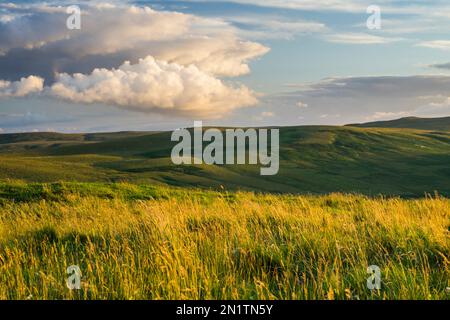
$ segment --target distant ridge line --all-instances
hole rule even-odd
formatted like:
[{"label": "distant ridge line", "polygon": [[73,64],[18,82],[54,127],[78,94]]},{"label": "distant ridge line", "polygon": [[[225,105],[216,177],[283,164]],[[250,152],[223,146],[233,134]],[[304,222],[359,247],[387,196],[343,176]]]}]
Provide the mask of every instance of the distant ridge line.
[{"label": "distant ridge line", "polygon": [[367,128],[399,128],[425,130],[450,131],[450,117],[432,118],[408,117],[398,119],[383,121],[379,121],[363,123],[349,124],[345,126]]}]

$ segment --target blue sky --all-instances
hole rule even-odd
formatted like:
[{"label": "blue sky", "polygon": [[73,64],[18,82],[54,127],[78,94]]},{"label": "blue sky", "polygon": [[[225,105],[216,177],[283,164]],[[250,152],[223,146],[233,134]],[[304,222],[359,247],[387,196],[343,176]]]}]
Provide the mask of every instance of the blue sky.
[{"label": "blue sky", "polygon": [[[392,119],[407,116],[437,117],[450,115],[450,5],[446,1],[272,0],[262,1],[237,0],[233,1],[170,1],[98,2],[94,1],[77,3],[82,8],[81,30],[67,30],[65,23],[67,18],[66,7],[76,2],[0,1],[0,132],[45,131],[80,132],[130,130],[159,130],[191,125],[194,120],[202,120],[209,125],[263,126],[268,125],[341,124]],[[366,26],[368,5],[378,5],[381,11],[381,30],[371,30]]]},{"label": "blue sky", "polygon": [[[450,39],[450,25],[448,17],[439,18],[433,17],[433,22],[436,27],[435,31],[427,22],[423,22],[427,15],[409,14],[407,9],[404,14],[394,14],[384,13],[382,3],[380,7],[382,15],[382,30],[369,30],[366,26],[366,21],[370,15],[365,12],[351,12],[321,9],[318,4],[316,10],[304,10],[268,7],[263,7],[256,5],[214,1],[205,2],[165,1],[140,1],[145,3],[166,9],[176,8],[180,11],[204,16],[228,19],[250,17],[264,25],[265,21],[276,20],[283,22],[291,22],[308,21],[322,24],[330,30],[322,32],[297,32],[293,29],[287,38],[270,36],[277,31],[267,29],[267,38],[262,37],[257,39],[272,49],[263,59],[253,63],[252,74],[244,79],[271,91],[278,91],[286,84],[302,81],[315,81],[332,76],[398,75],[409,75],[437,73],[426,66],[434,62],[447,62],[449,58],[448,51],[420,47],[416,45],[424,41]],[[328,34],[345,34],[348,33],[358,33],[387,38],[400,38],[392,43],[371,44],[335,43],[326,40]],[[429,8],[439,9],[438,1],[415,1]],[[253,26],[235,23],[240,28],[264,29],[264,26]],[[405,1],[399,2],[390,1],[386,3],[396,4],[395,8],[405,7]],[[360,1],[365,8],[378,1]],[[401,28],[414,29],[407,32],[401,32]],[[285,1],[295,3],[300,1]],[[391,25],[398,20],[397,25]],[[414,32],[417,27],[418,32]]]}]

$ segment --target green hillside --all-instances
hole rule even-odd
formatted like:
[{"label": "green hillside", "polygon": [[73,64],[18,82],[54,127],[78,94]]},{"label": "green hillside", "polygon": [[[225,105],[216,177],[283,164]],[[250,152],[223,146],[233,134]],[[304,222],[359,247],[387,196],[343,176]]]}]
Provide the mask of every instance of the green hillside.
[{"label": "green hillside", "polygon": [[369,128],[373,127],[388,128],[406,128],[422,130],[431,130],[450,131],[450,117],[436,118],[427,118],[409,117],[398,119],[397,120],[385,121],[372,122],[360,124],[352,124],[348,126]]},{"label": "green hillside", "polygon": [[233,190],[241,189],[269,192],[302,193],[356,192],[370,195],[379,194],[415,197],[436,191],[444,195],[450,195],[450,131],[377,128],[335,127],[327,126],[281,127],[280,134],[280,170],[278,175],[261,177],[259,173],[260,166],[209,166],[205,165],[175,166],[171,162],[170,153],[174,143],[170,141],[171,132],[132,132],[89,134],[65,134],[48,133],[0,135],[0,180],[16,179],[34,182],[75,181],[86,182],[116,182],[149,183],[157,185],[168,185]]}]

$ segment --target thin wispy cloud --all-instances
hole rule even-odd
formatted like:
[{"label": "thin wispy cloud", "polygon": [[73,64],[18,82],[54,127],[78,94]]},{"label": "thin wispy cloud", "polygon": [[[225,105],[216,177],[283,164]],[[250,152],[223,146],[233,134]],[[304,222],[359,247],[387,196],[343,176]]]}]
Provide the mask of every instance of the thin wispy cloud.
[{"label": "thin wispy cloud", "polygon": [[[367,0],[268,0],[264,1],[254,0],[229,0],[226,2],[266,7],[287,9],[307,11],[358,13],[362,13],[366,11],[367,7],[375,4],[382,7],[384,12],[391,14],[404,15],[432,15],[438,17],[450,17],[450,5],[445,1],[437,0],[423,1],[385,0],[379,0],[375,2]],[[218,2],[224,2],[221,0],[211,0]],[[190,0],[194,2],[197,0]]]},{"label": "thin wispy cloud", "polygon": [[303,20],[282,19],[278,17],[264,16],[241,16],[237,17],[231,16],[229,17],[225,17],[224,20],[238,26],[237,34],[238,33],[248,38],[255,39],[284,39],[288,40],[300,36],[312,34],[318,34],[326,32],[330,29],[323,23],[315,21]]},{"label": "thin wispy cloud", "polygon": [[348,44],[385,44],[400,41],[403,39],[399,38],[393,38],[380,36],[364,33],[347,33],[343,34],[335,34],[327,35],[324,40],[335,43]]},{"label": "thin wispy cloud", "polygon": [[252,0],[232,0],[228,2],[232,2],[246,4],[250,4],[259,6],[279,8],[303,10],[308,10],[317,11],[315,10],[334,11],[359,12],[367,8],[367,1],[351,0],[268,0],[264,1]]},{"label": "thin wispy cloud", "polygon": [[431,41],[425,41],[417,44],[417,46],[428,48],[444,50],[450,50],[450,40],[435,40]]}]

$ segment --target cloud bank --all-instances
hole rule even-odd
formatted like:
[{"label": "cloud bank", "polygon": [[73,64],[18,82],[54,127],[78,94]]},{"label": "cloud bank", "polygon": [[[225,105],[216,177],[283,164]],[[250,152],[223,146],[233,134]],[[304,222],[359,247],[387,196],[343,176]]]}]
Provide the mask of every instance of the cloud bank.
[{"label": "cloud bank", "polygon": [[[204,18],[176,12],[157,11],[147,7],[93,3],[82,5],[81,30],[69,30],[66,26],[67,15],[65,7],[40,4],[21,5],[1,4],[0,31],[0,80],[0,97],[22,96],[39,91],[52,96],[79,103],[101,103],[139,111],[171,112],[182,115],[220,117],[237,108],[249,106],[257,102],[256,95],[249,89],[243,86],[226,83],[222,78],[230,78],[244,75],[250,72],[249,62],[267,53],[270,49],[261,44],[243,39],[238,36],[235,28],[221,20]],[[43,80],[49,87],[43,91]]]},{"label": "cloud bank", "polygon": [[296,85],[296,90],[289,92],[268,97],[264,100],[265,107],[276,113],[278,118],[301,119],[310,124],[344,124],[356,122],[393,119],[408,116],[419,116],[434,117],[447,116],[450,111],[450,76],[369,76],[365,77],[349,77],[329,78],[318,82],[301,84]]},{"label": "cloud bank", "polygon": [[[164,11],[156,11],[148,7],[101,5],[92,4],[82,7],[82,30],[70,30],[66,28],[66,20],[69,16],[63,7],[51,7],[43,5],[27,6],[16,6],[7,10],[19,14],[15,19],[7,20],[0,24],[0,51],[3,55],[0,59],[0,78],[11,77],[15,74],[12,70],[22,70],[48,78],[56,72],[90,72],[97,67],[116,67],[127,60],[134,61],[152,54],[156,59],[183,65],[196,64],[204,71],[219,76],[239,76],[249,72],[248,62],[267,53],[269,49],[261,44],[240,39],[236,34],[235,29],[220,20],[201,18],[193,15]],[[32,61],[25,61],[27,57],[32,57]]]}]

